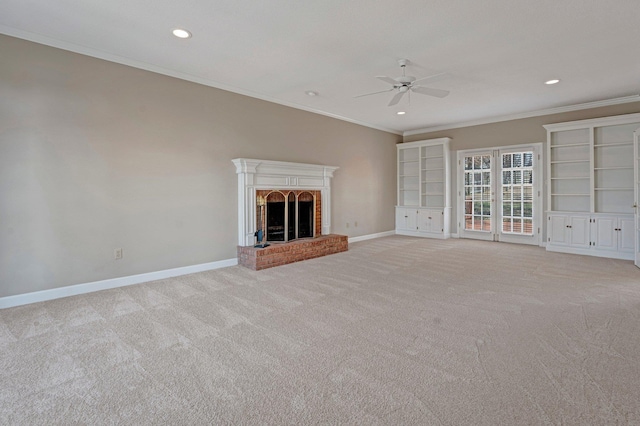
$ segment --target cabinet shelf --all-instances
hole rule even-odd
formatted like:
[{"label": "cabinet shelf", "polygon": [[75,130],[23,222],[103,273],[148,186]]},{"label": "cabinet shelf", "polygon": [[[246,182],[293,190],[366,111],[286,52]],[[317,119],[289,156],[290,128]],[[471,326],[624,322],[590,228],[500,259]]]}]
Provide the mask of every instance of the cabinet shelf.
[{"label": "cabinet shelf", "polygon": [[550,147],[551,149],[558,148],[577,147],[582,146],[588,146],[591,144],[588,142],[584,143],[576,143],[566,144],[554,145],[550,145]]},{"label": "cabinet shelf", "polygon": [[616,170],[632,170],[635,168],[632,166],[619,166],[615,167],[596,167],[593,169],[597,171]]},{"label": "cabinet shelf", "polygon": [[567,164],[584,163],[588,163],[591,161],[588,159],[584,160],[562,160],[550,161],[550,164]]},{"label": "cabinet shelf", "polygon": [[617,147],[618,146],[632,146],[633,144],[632,140],[628,142],[623,142],[599,144],[594,144],[594,148]]},{"label": "cabinet shelf", "polygon": [[581,197],[589,197],[592,195],[588,193],[553,193],[550,195],[555,196],[562,196]]},{"label": "cabinet shelf", "polygon": [[588,176],[571,176],[567,177],[551,177],[551,180],[588,180],[591,178]]},{"label": "cabinet shelf", "polygon": [[441,155],[437,156],[426,156],[420,157],[423,159],[440,159],[445,158]]},{"label": "cabinet shelf", "polygon": [[597,188],[594,188],[595,191],[634,191],[634,188],[624,187],[601,187]]},{"label": "cabinet shelf", "polygon": [[441,171],[445,169],[443,168],[424,168],[420,170],[424,171]]}]

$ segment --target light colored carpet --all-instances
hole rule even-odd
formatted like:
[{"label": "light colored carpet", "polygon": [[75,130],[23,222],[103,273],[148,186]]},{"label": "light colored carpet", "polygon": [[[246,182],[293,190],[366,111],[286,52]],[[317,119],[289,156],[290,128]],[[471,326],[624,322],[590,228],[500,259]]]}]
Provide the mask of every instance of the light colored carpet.
[{"label": "light colored carpet", "polygon": [[348,252],[258,272],[234,267],[0,311],[0,424],[306,424],[585,425],[640,424],[640,272],[631,262],[549,253],[540,248],[465,240],[429,240],[395,236],[352,244]]}]

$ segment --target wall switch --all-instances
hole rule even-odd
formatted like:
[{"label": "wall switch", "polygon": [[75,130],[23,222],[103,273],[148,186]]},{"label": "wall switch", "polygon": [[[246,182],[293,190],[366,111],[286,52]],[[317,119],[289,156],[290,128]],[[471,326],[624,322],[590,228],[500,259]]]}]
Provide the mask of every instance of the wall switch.
[{"label": "wall switch", "polygon": [[355,228],[356,227],[358,226],[358,222],[356,220],[354,223]]},{"label": "wall switch", "polygon": [[349,228],[349,224],[347,221],[346,226],[346,228]]},{"label": "wall switch", "polygon": [[115,249],[114,250],[114,259],[118,260],[123,258],[123,253],[122,248],[117,248]]}]

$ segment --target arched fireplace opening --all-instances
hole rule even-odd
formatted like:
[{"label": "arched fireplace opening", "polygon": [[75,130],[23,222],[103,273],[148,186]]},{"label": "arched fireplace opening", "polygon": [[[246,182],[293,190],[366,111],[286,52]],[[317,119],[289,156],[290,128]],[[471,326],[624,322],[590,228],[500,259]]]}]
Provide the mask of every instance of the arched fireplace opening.
[{"label": "arched fireplace opening", "polygon": [[321,218],[317,217],[320,213],[320,191],[282,190],[260,190],[255,192],[258,200],[257,205],[264,205],[264,209],[260,208],[256,211],[258,217],[256,223],[264,225],[266,242],[284,242],[304,238],[312,238],[320,234],[318,229],[321,223]]}]

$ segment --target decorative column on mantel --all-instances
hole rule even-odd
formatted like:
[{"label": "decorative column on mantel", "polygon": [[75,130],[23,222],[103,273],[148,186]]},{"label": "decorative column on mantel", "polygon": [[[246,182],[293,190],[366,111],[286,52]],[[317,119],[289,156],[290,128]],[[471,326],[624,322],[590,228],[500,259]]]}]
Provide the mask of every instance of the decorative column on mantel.
[{"label": "decorative column on mantel", "polygon": [[338,167],[318,165],[242,158],[232,159],[238,175],[238,246],[254,246],[254,234],[257,230],[256,217],[256,190],[295,189],[321,190],[321,197],[322,235],[327,235],[331,233],[331,180],[333,173]]}]

